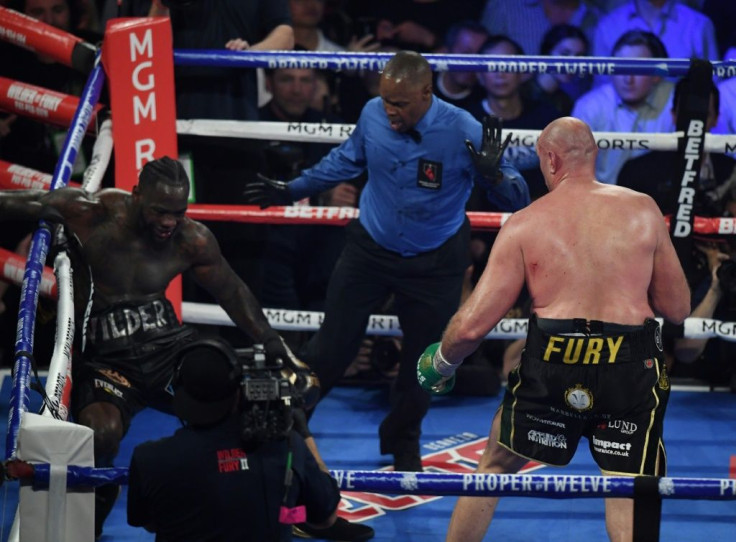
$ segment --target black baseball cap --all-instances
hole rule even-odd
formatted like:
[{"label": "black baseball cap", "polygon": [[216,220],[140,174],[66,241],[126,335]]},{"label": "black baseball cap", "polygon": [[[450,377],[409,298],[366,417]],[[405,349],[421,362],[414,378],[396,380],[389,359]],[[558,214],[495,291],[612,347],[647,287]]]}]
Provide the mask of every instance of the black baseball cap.
[{"label": "black baseball cap", "polygon": [[201,341],[197,341],[185,347],[180,353],[179,365],[173,381],[174,396],[173,407],[175,414],[184,421],[194,425],[208,425],[223,419],[232,409],[234,397],[238,391],[240,383],[240,372],[235,353],[227,344],[217,340],[208,339]]}]

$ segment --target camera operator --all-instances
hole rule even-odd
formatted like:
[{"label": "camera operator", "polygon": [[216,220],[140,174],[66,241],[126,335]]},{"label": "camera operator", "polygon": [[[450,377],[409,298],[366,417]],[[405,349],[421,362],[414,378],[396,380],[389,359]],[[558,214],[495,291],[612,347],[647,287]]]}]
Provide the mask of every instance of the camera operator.
[{"label": "camera operator", "polygon": [[[716,241],[696,241],[695,247],[698,264],[707,275],[692,290],[693,310],[689,316],[699,318],[713,318],[725,321],[736,321],[736,262],[733,258],[734,251],[726,239]],[[674,354],[677,364],[673,367],[672,376],[693,376],[707,380],[712,384],[729,384],[732,390],[736,393],[736,374],[731,360],[736,354],[736,344],[725,341],[694,338],[677,338],[674,342]],[[683,368],[683,364],[693,364]]]},{"label": "camera operator", "polygon": [[292,428],[293,406],[299,406],[299,396],[279,367],[265,367],[265,357],[258,347],[237,353],[222,340],[207,339],[192,343],[182,350],[178,369],[172,381],[175,412],[184,425],[170,437],[136,446],[131,459],[128,496],[128,523],[156,533],[156,542],[252,541],[261,542],[292,540],[292,524],[306,522],[317,527],[327,527],[335,523],[340,496],[334,479],[320,468],[299,434]]}]

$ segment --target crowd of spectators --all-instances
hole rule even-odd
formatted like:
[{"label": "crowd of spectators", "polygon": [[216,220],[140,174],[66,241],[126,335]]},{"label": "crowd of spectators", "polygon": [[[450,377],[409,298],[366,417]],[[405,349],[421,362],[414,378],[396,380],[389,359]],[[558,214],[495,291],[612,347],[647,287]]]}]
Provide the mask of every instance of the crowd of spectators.
[{"label": "crowd of spectators", "polygon": [[[176,47],[248,49],[263,48],[361,52],[413,50],[423,53],[698,58],[714,61],[736,57],[736,31],[726,22],[736,20],[734,2],[723,0],[386,0],[371,2],[343,0],[281,0],[277,2],[214,2],[220,7],[211,11],[212,1],[137,0],[0,0],[0,4],[26,13],[92,41],[100,40],[106,21],[117,16],[170,15]],[[596,77],[572,75],[452,71],[434,73],[434,95],[470,112],[480,120],[487,114],[502,118],[504,129],[541,129],[553,119],[570,114],[588,122],[594,131],[673,132],[673,93],[676,80],[653,76]],[[366,100],[377,95],[377,72],[334,72],[306,69],[269,71],[256,78],[254,70],[242,70],[236,75],[206,68],[177,69],[177,104],[179,117],[355,123]],[[228,259],[266,305],[318,311],[329,275],[344,240],[331,228],[311,227],[297,233],[284,227],[212,225]],[[239,203],[244,185],[260,173],[287,181],[330,151],[329,145],[218,139],[207,141],[182,139],[181,150],[193,158],[198,203]],[[0,159],[47,172],[53,172],[59,137],[55,130],[0,111]],[[79,75],[26,51],[23,62],[3,63],[0,75],[75,94],[81,90]],[[596,172],[601,182],[626,184],[653,194],[672,180],[660,181],[658,187],[640,187],[637,163],[659,162],[655,154],[640,150],[604,150],[599,155]],[[725,155],[704,160],[703,173],[717,202],[702,213],[730,216],[733,208],[734,161]],[[716,80],[712,132],[736,133],[736,80]],[[525,176],[533,200],[546,192],[534,152],[512,146],[505,155]],[[346,179],[343,186],[312,200],[311,204],[356,206],[364,178]],[[468,289],[483,267],[493,235],[474,235],[470,245],[475,267],[468,272]],[[240,27],[240,5],[268,7],[258,12],[259,23]],[[707,282],[714,266],[706,264],[694,283]],[[471,197],[468,210],[487,210],[482,198]],[[206,301],[202,293],[185,285],[185,297]],[[2,349],[7,349],[14,328],[4,325]],[[15,250],[20,239],[6,235],[1,246]],[[381,375],[397,355],[392,346],[389,360],[382,359]],[[495,349],[490,361],[501,370],[501,357]],[[212,99],[213,89],[228,95]],[[223,84],[212,84],[212,76],[221,77]],[[290,337],[297,349],[300,337]]]}]

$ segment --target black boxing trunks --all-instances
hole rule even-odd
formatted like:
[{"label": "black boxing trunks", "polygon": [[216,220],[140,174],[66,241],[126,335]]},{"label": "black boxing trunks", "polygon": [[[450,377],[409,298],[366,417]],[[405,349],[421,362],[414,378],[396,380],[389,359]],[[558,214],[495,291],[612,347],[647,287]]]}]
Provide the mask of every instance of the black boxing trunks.
[{"label": "black boxing trunks", "polygon": [[179,330],[181,326],[172,305],[168,300],[162,297],[139,304],[117,304],[99,311],[95,311],[90,315],[86,336],[86,351],[103,355],[131,349],[150,340],[160,338]]},{"label": "black boxing trunks", "polygon": [[147,405],[169,413],[172,394],[170,384],[178,350],[196,338],[196,331],[191,327],[181,325],[170,302],[162,297],[138,305],[130,304],[119,304],[93,313],[89,320],[85,350],[81,358],[74,363],[73,409],[76,414],[92,402],[107,402],[115,404],[122,413],[124,427],[126,431],[133,416]]},{"label": "black boxing trunks", "polygon": [[575,452],[581,436],[588,438],[590,451],[601,470],[606,474],[665,475],[666,459],[662,438],[663,422],[670,387],[664,363],[660,326],[654,319],[647,319],[642,326],[627,326],[596,321],[539,319],[531,316],[526,346],[519,365],[510,373],[502,407],[499,443],[519,455],[547,464],[559,466],[568,464]]}]

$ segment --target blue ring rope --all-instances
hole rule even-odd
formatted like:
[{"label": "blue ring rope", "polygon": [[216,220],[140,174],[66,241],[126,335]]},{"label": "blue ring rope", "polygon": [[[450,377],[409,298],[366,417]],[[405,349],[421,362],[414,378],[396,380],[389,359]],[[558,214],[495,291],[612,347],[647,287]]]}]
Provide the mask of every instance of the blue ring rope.
[{"label": "blue ring rope", "polygon": [[[516,496],[560,498],[634,497],[634,477],[613,477],[577,475],[497,474],[461,473],[406,473],[386,471],[331,471],[342,491],[366,491],[401,494],[473,496]],[[659,495],[663,498],[690,499],[736,500],[736,480],[662,477],[658,482]]]},{"label": "blue ring rope", "polygon": [[[486,55],[426,54],[425,56],[434,71],[513,71],[527,73],[553,73],[591,75],[656,75],[666,77],[685,76],[689,70],[690,59],[670,59],[598,57]],[[292,51],[250,51],[174,49],[174,63],[178,66],[203,66],[253,68],[311,68],[336,71],[355,70],[379,71],[394,53],[367,53]],[[736,60],[710,62],[717,77],[730,77],[736,75]]]},{"label": "blue ring rope", "polygon": [[[48,225],[41,221],[40,226],[33,235],[29,257],[25,268],[22,286],[15,348],[16,358],[14,364],[13,381],[9,405],[8,431],[6,437],[6,459],[16,457],[21,417],[22,413],[28,410],[30,399],[29,389],[30,367],[30,359],[22,352],[32,352],[36,310],[44,264],[49,247],[51,234]],[[94,112],[94,106],[98,103],[105,76],[98,52],[93,69],[88,78],[63,145],[60,158],[56,165],[50,186],[51,190],[67,185],[71,176],[73,165],[83,138]]]},{"label": "blue ring rope", "polygon": [[[332,470],[331,474],[336,480],[341,491],[370,492],[374,493],[449,496],[513,496],[555,498],[633,498],[635,478],[579,475],[499,474],[457,473],[422,473],[383,471],[354,471]],[[657,484],[659,496],[664,499],[736,500],[736,479],[679,478],[661,477]],[[128,467],[101,468],[69,466],[67,470],[67,486],[71,488],[94,487],[109,483],[128,484]],[[35,489],[43,489],[48,487],[50,472],[49,464],[35,464],[34,469],[33,485]]]}]

